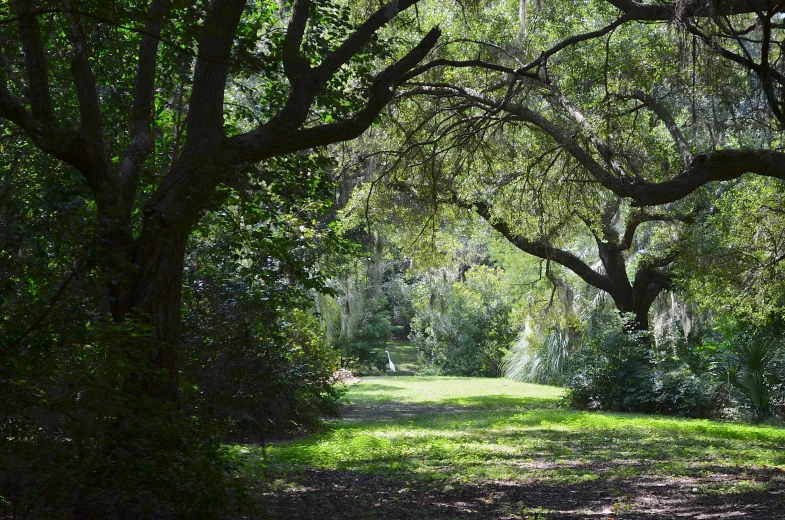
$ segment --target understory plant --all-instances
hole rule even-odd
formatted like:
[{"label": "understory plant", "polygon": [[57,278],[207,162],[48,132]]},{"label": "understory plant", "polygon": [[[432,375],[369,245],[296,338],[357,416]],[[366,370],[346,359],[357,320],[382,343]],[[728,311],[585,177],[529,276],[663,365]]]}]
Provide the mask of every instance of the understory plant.
[{"label": "understory plant", "polygon": [[96,211],[84,187],[69,170],[45,160],[32,149],[22,148],[18,167],[4,171],[0,209],[0,362],[0,518],[15,520],[213,518],[219,517],[235,496],[232,461],[221,446],[220,433],[215,422],[174,408],[150,397],[144,390],[162,376],[143,355],[143,345],[150,340],[150,329],[132,319],[113,321],[110,311],[110,295],[102,289],[107,285],[97,266],[98,240],[89,216]]},{"label": "understory plant", "polygon": [[714,374],[725,392],[729,405],[740,407],[748,411],[753,420],[759,422],[771,417],[777,408],[785,402],[784,388],[785,380],[785,350],[777,336],[768,330],[757,330],[734,319],[722,319],[719,327],[723,337],[721,341],[708,343],[709,348],[715,351]]},{"label": "understory plant", "polygon": [[325,291],[325,278],[316,268],[320,248],[333,241],[330,228],[313,226],[329,206],[314,194],[283,192],[272,186],[257,185],[243,196],[235,192],[229,195],[227,204],[221,211],[209,213],[190,242],[184,289],[184,378],[191,398],[189,412],[219,420],[227,434],[264,442],[272,436],[313,428],[320,423],[322,417],[336,414],[338,394],[333,387],[332,375],[338,363],[337,356],[324,342],[313,304],[313,292]]},{"label": "understory plant", "polygon": [[567,333],[558,329],[552,329],[548,331],[544,338],[538,337],[528,324],[504,358],[503,367],[504,376],[510,379],[523,382],[562,386],[566,380],[570,350],[570,343]]},{"label": "understory plant", "polygon": [[676,355],[671,345],[655,345],[648,332],[631,329],[628,317],[606,318],[594,328],[589,339],[570,358],[566,386],[569,390],[566,400],[572,408],[651,413],[697,417],[710,417],[717,411],[719,404],[714,383],[709,374],[696,374],[690,366]]},{"label": "understory plant", "polygon": [[459,376],[486,376],[495,377],[501,375],[502,360],[515,337],[511,316],[512,306],[502,286],[502,279],[494,269],[483,266],[478,266],[465,273],[465,281],[451,282],[445,279],[429,284],[421,284],[420,297],[415,306],[415,315],[412,321],[411,339],[419,351],[425,370],[434,373]]}]

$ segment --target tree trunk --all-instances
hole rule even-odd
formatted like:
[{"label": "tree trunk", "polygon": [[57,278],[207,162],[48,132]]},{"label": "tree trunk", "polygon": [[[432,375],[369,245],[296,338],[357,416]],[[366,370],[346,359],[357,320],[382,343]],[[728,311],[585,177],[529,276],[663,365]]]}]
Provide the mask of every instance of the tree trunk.
[{"label": "tree trunk", "polygon": [[662,291],[662,287],[658,286],[647,287],[648,290],[643,294],[634,287],[626,286],[628,287],[620,287],[618,291],[614,291],[611,295],[619,312],[633,314],[633,320],[630,329],[634,331],[649,331],[649,313],[655,297]]},{"label": "tree trunk", "polygon": [[162,402],[170,403],[175,408],[179,407],[179,375],[178,352],[180,348],[180,320],[183,270],[185,253],[189,230],[168,228],[143,241],[139,251],[139,276],[134,289],[134,307],[131,312],[133,316],[141,325],[150,327],[150,337],[140,344],[142,355],[159,371],[154,377],[143,379],[142,392]]}]

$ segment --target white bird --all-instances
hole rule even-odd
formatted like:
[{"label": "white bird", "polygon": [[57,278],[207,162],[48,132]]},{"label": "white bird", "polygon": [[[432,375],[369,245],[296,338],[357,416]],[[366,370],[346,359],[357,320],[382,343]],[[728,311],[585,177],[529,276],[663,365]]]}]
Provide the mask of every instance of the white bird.
[{"label": "white bird", "polygon": [[389,367],[392,372],[396,372],[396,368],[394,364],[391,359],[389,351],[385,351],[387,354],[388,355]]}]

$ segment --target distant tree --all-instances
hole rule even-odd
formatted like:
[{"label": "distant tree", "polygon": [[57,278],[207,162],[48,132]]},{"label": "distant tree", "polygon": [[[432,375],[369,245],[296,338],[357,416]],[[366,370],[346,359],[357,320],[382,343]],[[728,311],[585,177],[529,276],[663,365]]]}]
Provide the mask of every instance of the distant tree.
[{"label": "distant tree", "polygon": [[[397,97],[396,125],[387,131],[374,157],[388,157],[387,167],[379,169],[397,190],[412,190],[434,205],[449,201],[474,210],[522,250],[572,270],[583,280],[609,294],[620,310],[636,314],[636,328],[648,328],[648,312],[656,296],[672,286],[671,271],[678,256],[681,222],[695,220],[694,208],[711,206],[701,201],[711,197],[706,184],[734,179],[749,173],[785,179],[785,155],[782,151],[782,44],[785,34],[780,8],[758,1],[709,4],[697,1],[645,3],[621,0],[595,1],[579,4],[555,2],[540,5],[536,15],[520,22],[538,30],[515,31],[512,24],[487,24],[468,40],[453,36],[458,44],[443,45],[434,59],[418,67],[419,76]],[[571,241],[589,231],[595,242],[590,263],[571,250]],[[485,14],[512,22],[519,12],[508,7]],[[398,145],[388,145],[397,128]],[[459,29],[447,26],[444,32],[455,35]]]}]

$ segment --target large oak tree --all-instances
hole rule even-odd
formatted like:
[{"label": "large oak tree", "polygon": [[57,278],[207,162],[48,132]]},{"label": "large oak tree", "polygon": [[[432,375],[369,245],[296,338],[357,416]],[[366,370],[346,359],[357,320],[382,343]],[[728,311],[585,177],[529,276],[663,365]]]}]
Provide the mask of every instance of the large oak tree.
[{"label": "large oak tree", "polygon": [[[353,61],[374,42],[380,29],[417,1],[392,0],[356,24],[331,3],[296,0],[289,4],[260,0],[215,0],[194,3],[171,0],[152,0],[140,5],[134,2],[15,0],[2,8],[2,47],[0,77],[0,124],[6,132],[17,132],[47,154],[76,169],[84,178],[93,194],[100,245],[99,266],[105,277],[114,321],[132,320],[151,326],[151,339],[138,343],[143,355],[167,375],[143,382],[147,394],[176,406],[179,401],[178,366],[183,259],[187,238],[206,207],[215,202],[220,187],[251,171],[258,162],[357,137],[370,126],[395,94],[398,86],[435,45],[441,31],[430,30],[411,48],[390,59],[376,72],[352,76]],[[266,84],[278,84],[254,109],[259,118],[242,126],[227,118],[227,91],[230,84],[249,89]],[[350,107],[327,117],[314,116],[316,109],[330,104]],[[341,103],[342,95],[354,103]]]}]

